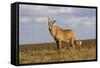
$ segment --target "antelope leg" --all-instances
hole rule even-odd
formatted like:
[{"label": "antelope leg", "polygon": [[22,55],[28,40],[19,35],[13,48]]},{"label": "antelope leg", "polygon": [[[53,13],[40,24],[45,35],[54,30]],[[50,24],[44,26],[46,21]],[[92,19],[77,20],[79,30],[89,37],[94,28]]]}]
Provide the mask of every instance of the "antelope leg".
[{"label": "antelope leg", "polygon": [[57,47],[58,52],[59,50],[59,41],[56,39],[55,39]]},{"label": "antelope leg", "polygon": [[61,50],[61,41],[59,41],[59,47]]},{"label": "antelope leg", "polygon": [[75,46],[75,42],[74,44],[75,39],[73,38],[72,37],[71,43],[74,48]]}]

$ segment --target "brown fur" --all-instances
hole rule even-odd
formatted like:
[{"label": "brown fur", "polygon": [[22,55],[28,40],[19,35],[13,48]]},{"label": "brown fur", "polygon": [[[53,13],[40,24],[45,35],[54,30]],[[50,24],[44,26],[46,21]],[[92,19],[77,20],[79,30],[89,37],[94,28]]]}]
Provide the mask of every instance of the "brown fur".
[{"label": "brown fur", "polygon": [[75,32],[73,30],[69,29],[67,29],[65,30],[59,27],[54,25],[54,24],[56,21],[52,19],[50,21],[48,18],[48,22],[49,30],[51,34],[55,40],[57,45],[57,48],[60,49],[61,47],[61,45],[62,41],[69,42],[71,43],[74,48],[75,46],[75,42],[74,44],[75,38]]}]

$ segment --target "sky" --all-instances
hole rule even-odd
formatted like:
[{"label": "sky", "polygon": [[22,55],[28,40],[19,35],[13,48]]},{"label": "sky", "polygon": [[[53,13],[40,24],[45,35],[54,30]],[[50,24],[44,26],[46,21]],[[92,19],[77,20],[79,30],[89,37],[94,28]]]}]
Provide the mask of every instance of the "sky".
[{"label": "sky", "polygon": [[56,21],[55,25],[63,29],[71,29],[75,31],[76,33],[76,37],[74,37],[78,40],[87,39],[95,39],[96,37],[96,9],[87,8],[71,7],[66,7],[54,6],[50,6],[34,5],[30,5],[20,4],[19,9],[19,44],[30,44],[43,43],[54,42],[54,40],[52,36],[51,36],[49,31],[48,28],[48,17],[52,18],[53,17],[54,17]]}]

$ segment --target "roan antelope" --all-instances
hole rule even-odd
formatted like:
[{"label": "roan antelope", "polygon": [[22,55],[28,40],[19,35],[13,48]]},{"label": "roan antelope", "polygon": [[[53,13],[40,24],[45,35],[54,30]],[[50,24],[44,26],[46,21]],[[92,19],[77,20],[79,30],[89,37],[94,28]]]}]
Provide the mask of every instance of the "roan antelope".
[{"label": "roan antelope", "polygon": [[[54,25],[56,21],[56,20],[53,19],[55,18],[51,19],[48,18],[48,24],[50,33],[53,37],[56,42],[58,51],[61,47],[61,45],[62,41],[66,42],[70,42],[74,48],[75,46],[75,44],[77,44],[79,43],[80,44],[78,41],[76,42],[78,43],[75,43],[75,32],[71,29],[67,29],[65,30],[59,27]],[[80,42],[81,42],[81,41],[80,40]]]}]

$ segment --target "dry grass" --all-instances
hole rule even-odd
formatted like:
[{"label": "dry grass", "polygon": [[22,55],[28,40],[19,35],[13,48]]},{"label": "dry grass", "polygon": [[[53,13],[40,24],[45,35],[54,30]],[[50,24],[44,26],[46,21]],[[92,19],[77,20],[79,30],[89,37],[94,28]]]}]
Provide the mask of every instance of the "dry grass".
[{"label": "dry grass", "polygon": [[35,63],[51,62],[60,62],[69,61],[84,60],[92,60],[96,59],[96,40],[82,40],[83,44],[80,46],[76,46],[74,49],[68,42],[67,44],[65,43],[62,44],[62,48],[58,54],[58,52],[56,47],[56,43],[51,43],[35,44],[20,45],[19,48],[19,62],[20,64]]}]

